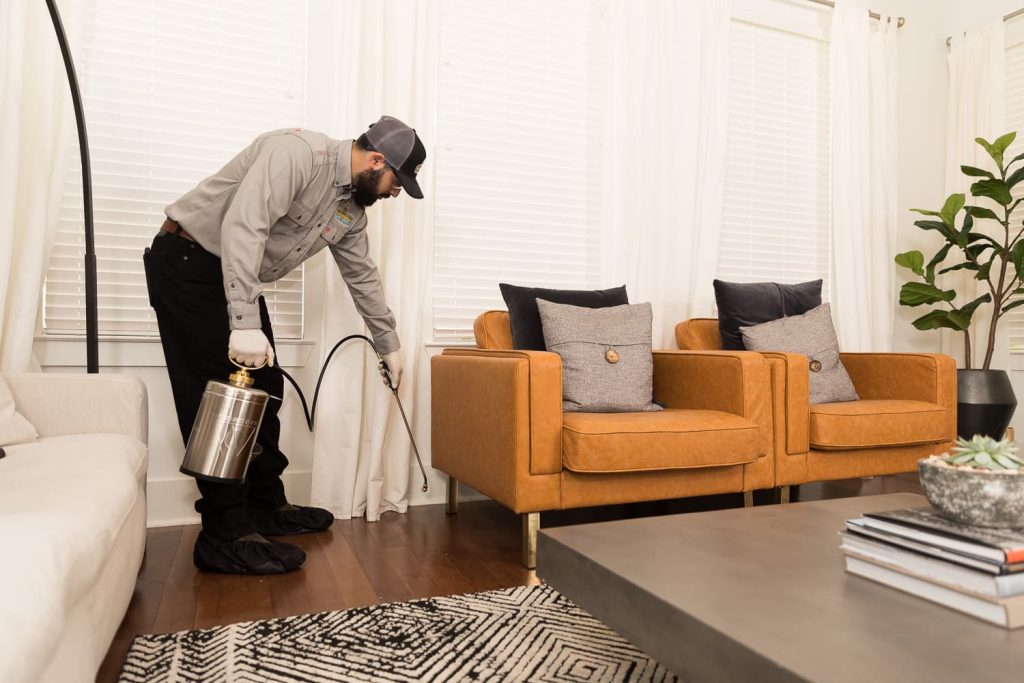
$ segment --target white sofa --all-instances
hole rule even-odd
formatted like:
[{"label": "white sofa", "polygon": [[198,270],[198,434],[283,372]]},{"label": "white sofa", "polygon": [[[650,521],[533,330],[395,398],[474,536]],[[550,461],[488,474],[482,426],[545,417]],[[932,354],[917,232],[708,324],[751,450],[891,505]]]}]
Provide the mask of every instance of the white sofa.
[{"label": "white sofa", "polygon": [[145,547],[148,413],[145,384],[132,377],[109,374],[51,374],[4,374],[14,397],[16,409],[34,425],[41,436],[37,441],[5,447],[7,455],[0,463],[0,679],[6,683],[93,681],[131,600]]}]

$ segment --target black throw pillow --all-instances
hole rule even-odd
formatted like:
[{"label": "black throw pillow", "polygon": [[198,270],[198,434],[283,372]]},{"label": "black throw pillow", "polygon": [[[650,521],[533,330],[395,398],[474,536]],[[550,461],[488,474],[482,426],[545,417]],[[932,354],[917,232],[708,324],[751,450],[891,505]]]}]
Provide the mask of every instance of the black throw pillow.
[{"label": "black throw pillow", "polygon": [[724,282],[716,279],[713,283],[718,311],[719,326],[723,350],[745,350],[739,328],[743,326],[751,326],[793,315],[801,315],[821,305],[822,279],[793,285],[774,283],[736,283]]},{"label": "black throw pillow", "polygon": [[514,348],[522,350],[546,350],[541,321],[536,299],[539,298],[556,303],[591,308],[601,308],[629,304],[625,285],[605,290],[564,290],[524,287],[500,282],[499,287],[508,309]]}]

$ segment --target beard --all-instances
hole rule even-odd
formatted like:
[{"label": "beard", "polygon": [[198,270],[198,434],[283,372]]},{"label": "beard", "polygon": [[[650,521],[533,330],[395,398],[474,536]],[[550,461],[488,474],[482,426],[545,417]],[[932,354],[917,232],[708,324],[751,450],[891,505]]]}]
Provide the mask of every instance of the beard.
[{"label": "beard", "polygon": [[353,176],[352,193],[353,201],[358,205],[364,208],[371,207],[377,200],[389,196],[380,194],[378,188],[385,169],[382,168],[377,170],[367,169]]}]

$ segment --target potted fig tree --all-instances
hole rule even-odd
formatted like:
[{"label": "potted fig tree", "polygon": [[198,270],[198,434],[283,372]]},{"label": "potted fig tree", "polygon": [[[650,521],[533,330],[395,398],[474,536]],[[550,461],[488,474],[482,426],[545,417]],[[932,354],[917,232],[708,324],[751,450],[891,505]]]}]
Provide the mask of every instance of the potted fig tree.
[{"label": "potted fig tree", "polygon": [[[1017,135],[1011,132],[990,143],[982,138],[975,138],[994,162],[995,171],[964,165],[960,169],[965,175],[976,178],[970,188],[972,203],[968,205],[964,193],[951,194],[939,210],[912,209],[926,218],[914,222],[917,227],[939,233],[944,243],[927,262],[922,252],[915,250],[897,254],[896,263],[912,272],[917,279],[905,283],[900,290],[900,304],[907,306],[937,306],[912,322],[919,330],[950,329],[963,333],[965,367],[958,370],[958,436],[969,439],[978,434],[1001,439],[1013,415],[1017,402],[1006,370],[991,368],[998,326],[1009,311],[1024,304],[1024,222],[1020,219],[1024,211],[1015,213],[1023,200],[1013,197],[1013,189],[1024,180],[1024,153],[1005,162],[1004,154]],[[982,295],[964,303],[954,303],[958,293],[953,289],[944,289],[936,280],[940,274],[961,270],[967,271],[984,286]],[[992,307],[986,330],[984,359],[980,368],[974,368],[970,323],[975,314],[987,306]],[[973,203],[982,197],[992,201],[995,209]]]}]

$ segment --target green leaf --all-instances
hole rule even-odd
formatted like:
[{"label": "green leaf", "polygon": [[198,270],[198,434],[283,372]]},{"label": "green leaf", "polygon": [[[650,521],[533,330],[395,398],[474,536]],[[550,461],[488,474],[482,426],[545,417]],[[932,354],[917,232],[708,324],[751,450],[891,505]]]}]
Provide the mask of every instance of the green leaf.
[{"label": "green leaf", "polygon": [[969,206],[967,207],[968,212],[976,218],[981,218],[999,220],[998,216],[990,209],[977,206]]},{"label": "green leaf", "polygon": [[1014,201],[1009,188],[1004,181],[997,179],[986,179],[975,182],[971,187],[971,193],[976,197],[988,197],[992,199],[1002,206],[1008,206]]},{"label": "green leaf", "polygon": [[[929,262],[925,270],[925,280],[930,284],[934,284],[935,278],[935,269],[946,257],[951,248],[955,245],[948,243],[943,247],[942,247]],[[916,273],[919,275],[922,273]]]},{"label": "green leaf", "polygon": [[991,295],[987,293],[958,309],[950,312],[949,317],[952,322],[957,325],[957,329],[962,331],[968,329],[972,318],[977,309],[980,305],[991,301]]},{"label": "green leaf", "polygon": [[910,282],[903,285],[900,292],[900,305],[913,306],[936,303],[942,301],[948,302],[953,300],[957,294],[952,290],[943,290],[931,284],[915,282]]},{"label": "green leaf", "polygon": [[926,230],[935,230],[939,232],[949,241],[955,243],[957,242],[957,236],[946,223],[942,221],[926,220],[919,220],[914,223],[914,225]]},{"label": "green leaf", "polygon": [[1022,180],[1024,180],[1024,167],[1019,168],[1008,176],[1005,181],[1007,187],[1012,188]]},{"label": "green leaf", "polygon": [[1014,130],[1001,136],[994,141],[992,145],[1002,156],[1005,152],[1015,139],[1017,134]]},{"label": "green leaf", "polygon": [[924,215],[933,216],[941,216],[940,212],[932,210],[918,209],[913,208],[909,211]]},{"label": "green leaf", "polygon": [[966,212],[961,228],[958,233],[957,244],[961,248],[966,247],[970,240],[969,237],[974,224],[974,219],[970,212]]},{"label": "green leaf", "polygon": [[1018,299],[1014,301],[1003,306],[1000,313],[1005,313],[1024,304],[1024,299]]},{"label": "green leaf", "polygon": [[996,240],[987,234],[979,232],[971,232],[968,236],[968,245],[981,240],[989,242],[993,247],[1002,248],[1002,245]]},{"label": "green leaf", "polygon": [[1010,252],[1010,259],[1014,266],[1017,274],[1024,274],[1024,241],[1018,240],[1013,246]]},{"label": "green leaf", "polygon": [[959,331],[964,331],[958,325],[950,319],[948,311],[940,310],[934,310],[912,322],[915,328],[922,331],[933,330],[941,328],[947,328]]},{"label": "green leaf", "polygon": [[1012,132],[997,138],[992,144],[980,137],[974,139],[975,141],[984,148],[1000,169],[1003,169],[1003,157],[1006,150],[1016,137],[1016,133]]},{"label": "green leaf", "polygon": [[969,262],[965,262],[948,267],[939,271],[938,274],[945,274],[945,273],[963,269],[973,270],[977,270],[979,268],[976,264]]},{"label": "green leaf", "polygon": [[994,175],[989,171],[976,167],[965,165],[961,165],[961,171],[966,175],[976,177],[981,177],[994,178]]},{"label": "green leaf", "polygon": [[1004,454],[1000,453],[994,453],[993,457],[997,463],[1005,469],[1014,470],[1019,468],[1019,464]]},{"label": "green leaf", "polygon": [[[925,273],[923,268],[924,260],[923,254],[920,251],[914,250],[895,255],[895,263],[900,266],[910,269],[918,276],[923,276]],[[947,244],[946,247],[947,252],[950,245]]]},{"label": "green leaf", "polygon": [[975,276],[975,279],[980,281],[988,278],[995,256],[993,254],[993,258],[987,262],[979,265],[978,271]]},{"label": "green leaf", "polygon": [[1013,158],[1010,162],[1006,164],[1006,168],[1008,169],[1012,164],[1023,159],[1024,159],[1024,153],[1022,153]]},{"label": "green leaf", "polygon": [[[945,224],[952,229],[955,228],[954,224],[956,214],[965,206],[965,195],[961,193],[953,193],[947,198],[939,214]],[[982,182],[988,181],[978,181],[976,185]]]}]

